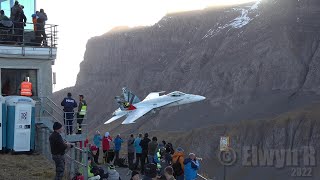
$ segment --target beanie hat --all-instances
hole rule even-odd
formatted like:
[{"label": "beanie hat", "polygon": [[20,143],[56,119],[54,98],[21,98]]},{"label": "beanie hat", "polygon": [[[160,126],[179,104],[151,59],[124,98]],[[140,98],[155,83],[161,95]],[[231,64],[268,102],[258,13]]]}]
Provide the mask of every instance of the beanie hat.
[{"label": "beanie hat", "polygon": [[99,149],[95,146],[91,146],[90,150],[93,151],[97,151]]},{"label": "beanie hat", "polygon": [[62,128],[62,124],[58,122],[55,122],[53,125],[53,130],[60,130],[58,129]]},{"label": "beanie hat", "polygon": [[184,152],[184,150],[180,147],[179,147],[175,150],[178,152]]},{"label": "beanie hat", "polygon": [[140,173],[136,171],[132,171],[131,178],[138,174]]},{"label": "beanie hat", "polygon": [[108,137],[109,136],[109,132],[106,132],[105,135],[105,137]]}]

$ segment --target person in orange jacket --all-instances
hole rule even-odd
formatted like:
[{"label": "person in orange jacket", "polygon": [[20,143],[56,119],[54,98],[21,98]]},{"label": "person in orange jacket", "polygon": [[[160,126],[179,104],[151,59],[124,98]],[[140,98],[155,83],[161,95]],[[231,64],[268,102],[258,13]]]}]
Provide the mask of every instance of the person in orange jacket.
[{"label": "person in orange jacket", "polygon": [[31,97],[32,95],[32,84],[33,83],[29,82],[29,78],[27,76],[24,81],[21,83],[20,88],[20,95],[22,96],[26,96]]},{"label": "person in orange jacket", "polygon": [[183,180],[184,178],[184,150],[180,147],[178,147],[175,152],[172,156],[172,167],[174,171],[174,175],[176,179],[177,180]]}]

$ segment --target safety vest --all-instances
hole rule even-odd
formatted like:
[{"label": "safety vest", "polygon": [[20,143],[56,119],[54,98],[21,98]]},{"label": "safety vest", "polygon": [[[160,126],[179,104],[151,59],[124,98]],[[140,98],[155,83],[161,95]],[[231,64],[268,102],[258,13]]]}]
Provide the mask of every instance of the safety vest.
[{"label": "safety vest", "polygon": [[25,81],[21,83],[21,93],[20,91],[21,96],[32,96],[32,83],[30,82]]},{"label": "safety vest", "polygon": [[161,163],[160,165],[161,160],[160,156],[161,158],[160,151],[159,149],[156,154],[157,162],[157,168],[160,169],[161,169]]},{"label": "safety vest", "polygon": [[87,106],[86,105],[82,105],[81,110],[80,109],[79,115],[85,115],[87,110]]}]

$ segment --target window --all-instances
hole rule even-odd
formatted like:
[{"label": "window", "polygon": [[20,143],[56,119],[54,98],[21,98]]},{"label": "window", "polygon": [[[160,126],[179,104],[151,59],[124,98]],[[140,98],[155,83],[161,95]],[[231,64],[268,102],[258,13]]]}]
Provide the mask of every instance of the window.
[{"label": "window", "polygon": [[34,6],[35,2],[34,0],[19,0],[19,4],[23,5],[24,7],[24,13],[27,19],[27,22],[32,22],[32,17],[31,17],[35,12]]},{"label": "window", "polygon": [[179,97],[185,95],[184,93],[177,91],[173,92],[169,94],[171,97]]},{"label": "window", "polygon": [[[19,4],[24,6],[24,13],[27,19],[27,22],[32,23],[32,14],[34,14],[36,10],[35,9],[35,0],[19,0]],[[10,18],[11,11],[11,7],[12,7],[15,1],[12,1],[13,4],[9,4],[11,3],[10,1],[12,0],[0,0],[0,9],[3,10],[4,10],[6,16]],[[25,26],[25,29],[32,29],[33,26],[30,24],[28,24],[26,28]]]},{"label": "window", "polygon": [[29,77],[29,80],[32,84],[32,90],[33,96],[37,96],[37,70],[35,69],[1,69],[1,92],[3,96],[14,95],[20,95],[20,86],[25,77]]},{"label": "window", "polygon": [[0,6],[1,10],[4,10],[6,17],[7,15],[10,19],[11,6],[10,8],[11,4],[10,6],[10,0],[0,0]]}]

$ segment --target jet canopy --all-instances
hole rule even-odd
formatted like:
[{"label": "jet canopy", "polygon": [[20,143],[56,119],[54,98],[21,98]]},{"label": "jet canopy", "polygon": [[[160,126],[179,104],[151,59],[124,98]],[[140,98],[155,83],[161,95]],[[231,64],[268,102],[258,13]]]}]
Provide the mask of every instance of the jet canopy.
[{"label": "jet canopy", "polygon": [[175,91],[170,93],[169,92],[168,96],[175,97],[179,97],[184,95],[186,94],[179,91]]}]

